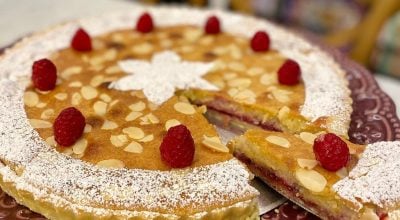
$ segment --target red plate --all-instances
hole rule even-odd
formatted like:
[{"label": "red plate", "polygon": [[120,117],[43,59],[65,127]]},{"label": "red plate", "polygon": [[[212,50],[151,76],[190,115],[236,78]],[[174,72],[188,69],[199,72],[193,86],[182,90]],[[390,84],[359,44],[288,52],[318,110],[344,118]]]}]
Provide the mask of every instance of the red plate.
[{"label": "red plate", "polygon": [[[347,73],[347,77],[349,81],[349,86],[352,92],[353,104],[353,113],[349,132],[350,140],[355,143],[360,144],[372,143],[378,141],[387,141],[400,140],[400,121],[396,114],[396,109],[394,103],[388,95],[381,90],[371,73],[363,67],[347,58],[338,51],[325,46],[321,46],[322,49],[331,54]],[[33,220],[45,219],[44,217],[31,211],[27,208],[16,203],[14,199],[0,190],[0,219],[35,219]],[[261,219],[318,219],[318,218],[301,208],[288,201],[276,209],[262,215]],[[2,53],[4,49],[0,49],[0,54]],[[312,42],[316,42],[314,38]]]}]

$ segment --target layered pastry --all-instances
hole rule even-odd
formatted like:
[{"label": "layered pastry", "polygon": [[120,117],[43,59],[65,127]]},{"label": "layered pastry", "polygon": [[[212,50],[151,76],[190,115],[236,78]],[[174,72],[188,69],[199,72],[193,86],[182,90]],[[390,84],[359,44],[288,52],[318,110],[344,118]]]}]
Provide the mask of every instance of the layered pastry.
[{"label": "layered pastry", "polygon": [[298,135],[292,135],[279,132],[256,130],[249,130],[242,136],[236,138],[230,144],[235,156],[248,165],[252,172],[279,192],[291,200],[304,207],[324,219],[399,219],[399,196],[398,191],[400,184],[398,171],[399,163],[397,159],[400,152],[400,142],[380,142],[364,146],[354,144],[331,133],[323,133],[315,134],[307,132],[302,132]]}]

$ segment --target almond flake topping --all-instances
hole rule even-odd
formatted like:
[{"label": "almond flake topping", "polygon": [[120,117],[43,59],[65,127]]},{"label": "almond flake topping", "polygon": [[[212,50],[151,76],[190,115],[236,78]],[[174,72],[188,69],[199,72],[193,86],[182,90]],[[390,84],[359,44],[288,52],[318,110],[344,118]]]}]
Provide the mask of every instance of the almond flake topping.
[{"label": "almond flake topping", "polygon": [[225,153],[229,152],[229,149],[223,144],[219,138],[220,137],[208,137],[204,135],[202,143],[206,146],[211,149],[219,152],[223,152]]},{"label": "almond flake topping", "polygon": [[281,147],[288,148],[290,147],[290,142],[286,139],[282,137],[271,135],[267,137],[266,136],[266,141],[268,141],[268,142]]},{"label": "almond flake topping", "polygon": [[170,128],[181,124],[182,123],[175,119],[168,119],[170,120],[166,121],[165,126],[165,130],[168,131],[169,129]]},{"label": "almond flake topping", "polygon": [[39,102],[39,97],[36,93],[31,91],[27,91],[26,93],[25,91],[24,97],[24,101],[25,105],[29,106],[27,107],[32,107],[36,106]]},{"label": "almond flake topping", "polygon": [[190,115],[195,113],[196,111],[194,107],[190,104],[185,102],[178,102],[174,104],[174,109],[179,112],[183,114]]}]

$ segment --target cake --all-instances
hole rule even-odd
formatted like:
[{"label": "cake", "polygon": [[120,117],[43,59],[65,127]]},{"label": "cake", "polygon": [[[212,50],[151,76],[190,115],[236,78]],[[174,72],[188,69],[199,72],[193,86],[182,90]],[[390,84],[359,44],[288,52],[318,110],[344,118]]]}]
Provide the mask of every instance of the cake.
[{"label": "cake", "polygon": [[[242,162],[269,184],[272,184],[248,162],[264,158],[272,158],[270,154],[252,155],[240,150],[257,150],[261,142],[252,143],[251,134],[266,135],[262,129],[277,131],[292,141],[301,136],[330,132],[347,139],[352,103],[343,70],[331,57],[306,41],[266,21],[229,13],[170,7],[138,7],[133,10],[69,22],[35,34],[22,40],[0,57],[0,103],[0,132],[1,188],[19,202],[51,219],[258,219],[257,191],[248,184],[253,176]],[[238,132],[250,131],[230,143],[230,150],[222,143],[213,124]],[[364,203],[355,202],[357,195],[347,193],[350,181],[337,185],[339,195],[355,207],[347,207],[351,217]],[[325,212],[311,209],[322,217],[340,218],[347,215],[324,215],[328,212],[334,212],[336,207],[327,206]],[[364,147],[347,143],[359,153],[364,152]],[[281,191],[284,195],[307,207],[309,205]],[[372,213],[388,213],[386,209],[379,209],[373,206]],[[280,171],[290,176],[292,172],[282,164]],[[286,155],[281,151],[274,156]],[[269,169],[270,164],[263,167]]]}]

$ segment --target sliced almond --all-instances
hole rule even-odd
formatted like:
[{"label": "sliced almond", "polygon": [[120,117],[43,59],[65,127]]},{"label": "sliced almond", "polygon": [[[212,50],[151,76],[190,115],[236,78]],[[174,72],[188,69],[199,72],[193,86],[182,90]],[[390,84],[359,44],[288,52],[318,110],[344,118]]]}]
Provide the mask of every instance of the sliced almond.
[{"label": "sliced almond", "polygon": [[246,66],[243,63],[239,62],[231,62],[228,64],[228,68],[234,71],[240,72],[244,72],[246,70]]},{"label": "sliced almond", "polygon": [[103,92],[100,96],[100,99],[104,101],[104,102],[108,102],[107,103],[112,101],[111,97],[108,95],[104,93]]},{"label": "sliced almond", "polygon": [[29,119],[30,123],[33,128],[41,129],[42,128],[48,128],[52,127],[52,123],[51,123],[47,121],[36,119]]},{"label": "sliced almond", "polygon": [[206,146],[211,149],[219,152],[223,152],[225,153],[229,152],[229,149],[223,144],[222,144],[220,139],[218,138],[220,137],[208,137],[204,135],[202,143]]},{"label": "sliced almond", "polygon": [[78,105],[80,104],[82,100],[82,95],[81,97],[80,93],[75,92],[75,94],[74,92],[71,98],[71,101],[72,105]]},{"label": "sliced almond", "polygon": [[121,68],[117,65],[113,65],[115,66],[111,66],[105,69],[105,73],[108,74],[113,74],[117,73],[122,72]]},{"label": "sliced almond", "polygon": [[109,108],[113,107],[115,105],[120,101],[118,99],[113,101],[109,104]]},{"label": "sliced almond", "polygon": [[282,103],[286,103],[290,101],[290,99],[288,95],[289,94],[285,92],[287,91],[276,89],[278,90],[273,90],[272,93],[273,97],[278,101]]},{"label": "sliced almond", "polygon": [[53,96],[58,100],[62,101],[67,99],[68,98],[68,94],[66,93],[58,93]]},{"label": "sliced almond", "polygon": [[305,159],[299,158],[298,157],[297,162],[299,166],[300,167],[304,169],[313,169],[318,163],[318,161],[311,159]]},{"label": "sliced almond", "polygon": [[184,39],[189,42],[194,42],[196,41],[203,35],[202,30],[198,29],[188,29],[190,30],[186,30],[183,35]]},{"label": "sliced almond", "polygon": [[138,118],[144,114],[140,112],[137,112],[133,111],[135,112],[130,112],[125,118],[126,121],[132,121]]},{"label": "sliced almond", "polygon": [[139,112],[144,110],[146,108],[146,104],[142,101],[138,101],[140,102],[137,102],[133,104],[132,104],[128,107],[133,111]]},{"label": "sliced almond", "polygon": [[46,120],[51,118],[53,117],[55,112],[54,113],[54,109],[46,109],[46,110],[42,112],[41,116],[41,120],[42,119]]},{"label": "sliced almond", "polygon": [[277,78],[276,75],[272,74],[264,74],[262,75],[261,75],[260,79],[260,83],[267,86],[274,84],[278,83],[277,82]]},{"label": "sliced almond", "polygon": [[141,153],[143,152],[143,148],[141,144],[135,141],[132,141],[128,146],[124,148],[124,151],[132,153]]},{"label": "sliced almond", "polygon": [[86,139],[83,138],[79,139],[72,147],[72,151],[73,149],[74,154],[83,154],[85,151],[87,147],[88,143]]},{"label": "sliced almond", "polygon": [[207,46],[211,44],[212,44],[212,43],[214,40],[214,38],[210,36],[205,36],[201,38],[199,42],[199,44],[204,45],[202,46]]},{"label": "sliced almond", "polygon": [[85,124],[84,131],[82,132],[87,133],[88,133],[92,131],[92,126],[89,124]]},{"label": "sliced almond", "polygon": [[111,135],[110,140],[110,141],[113,145],[117,147],[121,147],[127,143],[128,141],[128,139],[126,135]]},{"label": "sliced almond", "polygon": [[102,84],[104,79],[104,76],[102,75],[97,75],[91,79],[90,84],[92,87],[96,87]]},{"label": "sliced almond", "polygon": [[106,120],[105,120],[101,128],[101,129],[106,130],[112,130],[116,128],[118,128],[118,124],[112,121]]},{"label": "sliced almond", "polygon": [[142,139],[145,135],[142,129],[137,127],[128,127],[123,129],[123,133],[127,134],[130,138],[137,139]]},{"label": "sliced almond", "polygon": [[175,119],[171,119],[167,121],[166,120],[165,126],[165,130],[168,131],[169,129],[170,128],[181,124],[182,123]]},{"label": "sliced almond", "polygon": [[83,86],[81,89],[81,93],[84,99],[88,100],[95,99],[93,98],[97,97],[98,93],[96,89],[90,86]]},{"label": "sliced almond", "polygon": [[287,106],[283,106],[279,111],[278,114],[278,119],[281,120],[281,121],[285,119],[290,112],[290,110]]},{"label": "sliced almond", "polygon": [[231,44],[229,47],[230,55],[232,58],[238,60],[242,58],[243,56],[242,52],[239,47],[234,44]]},{"label": "sliced almond", "polygon": [[82,69],[82,67],[78,66],[72,66],[68,68],[61,72],[61,74],[60,74],[62,78],[67,79],[71,76],[77,74],[81,73]]},{"label": "sliced almond", "polygon": [[256,96],[254,92],[248,89],[244,89],[246,90],[238,91],[233,97],[234,99],[240,102],[251,104],[255,103],[256,99],[255,100]]},{"label": "sliced almond", "polygon": [[96,101],[93,106],[94,111],[97,115],[102,116],[106,114],[107,110],[107,103],[106,103],[102,101]]},{"label": "sliced almond", "polygon": [[314,140],[318,137],[316,135],[308,132],[301,132],[299,135],[300,139],[301,139],[305,142],[312,145],[314,144]]},{"label": "sliced almond", "polygon": [[152,134],[148,135],[138,141],[142,142],[149,142],[153,140],[154,140],[154,136],[155,135]]},{"label": "sliced almond", "polygon": [[314,170],[309,170],[303,169],[299,168],[301,169],[297,169],[295,174],[298,181],[306,188],[314,192],[322,192],[324,189],[327,183],[327,181],[324,176],[321,175],[321,174]]},{"label": "sliced almond", "polygon": [[167,39],[162,39],[160,43],[161,47],[166,48],[170,48],[173,44],[173,42],[171,40]]},{"label": "sliced almond", "polygon": [[290,147],[290,142],[285,138],[277,136],[271,135],[266,138],[266,142],[267,140],[268,142],[281,147],[288,148]]},{"label": "sliced almond", "polygon": [[228,80],[228,84],[231,88],[232,87],[246,88],[249,87],[251,84],[251,80],[248,78],[236,78],[234,79],[233,79],[229,81]]},{"label": "sliced almond", "polygon": [[259,67],[253,67],[247,70],[247,74],[251,76],[261,75],[264,71],[264,69]]},{"label": "sliced almond", "polygon": [[28,91],[24,93],[24,104],[29,107],[33,107],[37,105],[39,102],[39,97],[37,93],[30,91]]},{"label": "sliced almond", "polygon": [[174,104],[174,109],[179,112],[183,114],[190,115],[195,113],[196,111],[194,107],[190,104],[185,102],[178,102]]},{"label": "sliced almond", "polygon": [[207,106],[205,105],[201,105],[201,106],[197,108],[198,112],[202,114],[205,114],[207,111]]},{"label": "sliced almond", "polygon": [[139,44],[135,46],[132,48],[132,52],[136,53],[137,54],[148,54],[152,52],[154,48],[152,44],[146,42],[146,43]]},{"label": "sliced almond", "polygon": [[113,168],[123,168],[125,166],[123,162],[119,160],[115,159],[109,159],[107,160],[103,160],[98,162],[97,165],[102,167]]},{"label": "sliced almond", "polygon": [[103,54],[102,55],[104,60],[108,61],[112,61],[116,59],[117,55],[117,53],[116,49],[112,48],[113,49],[109,49]]},{"label": "sliced almond", "polygon": [[72,87],[82,87],[82,83],[79,81],[74,81],[68,84],[70,85],[67,86]]},{"label": "sliced almond", "polygon": [[147,118],[151,124],[158,124],[159,122],[159,120],[154,114],[150,113],[146,115]]},{"label": "sliced almond", "polygon": [[342,168],[337,171],[336,170],[336,175],[341,178],[344,178],[348,176],[348,172],[346,167],[344,167]]},{"label": "sliced almond", "polygon": [[41,102],[37,104],[36,107],[39,108],[43,108],[47,106],[47,103],[46,103]]},{"label": "sliced almond", "polygon": [[46,138],[46,140],[45,140],[48,145],[55,147],[57,144],[55,140],[55,137],[53,136],[49,136],[51,137]]}]

